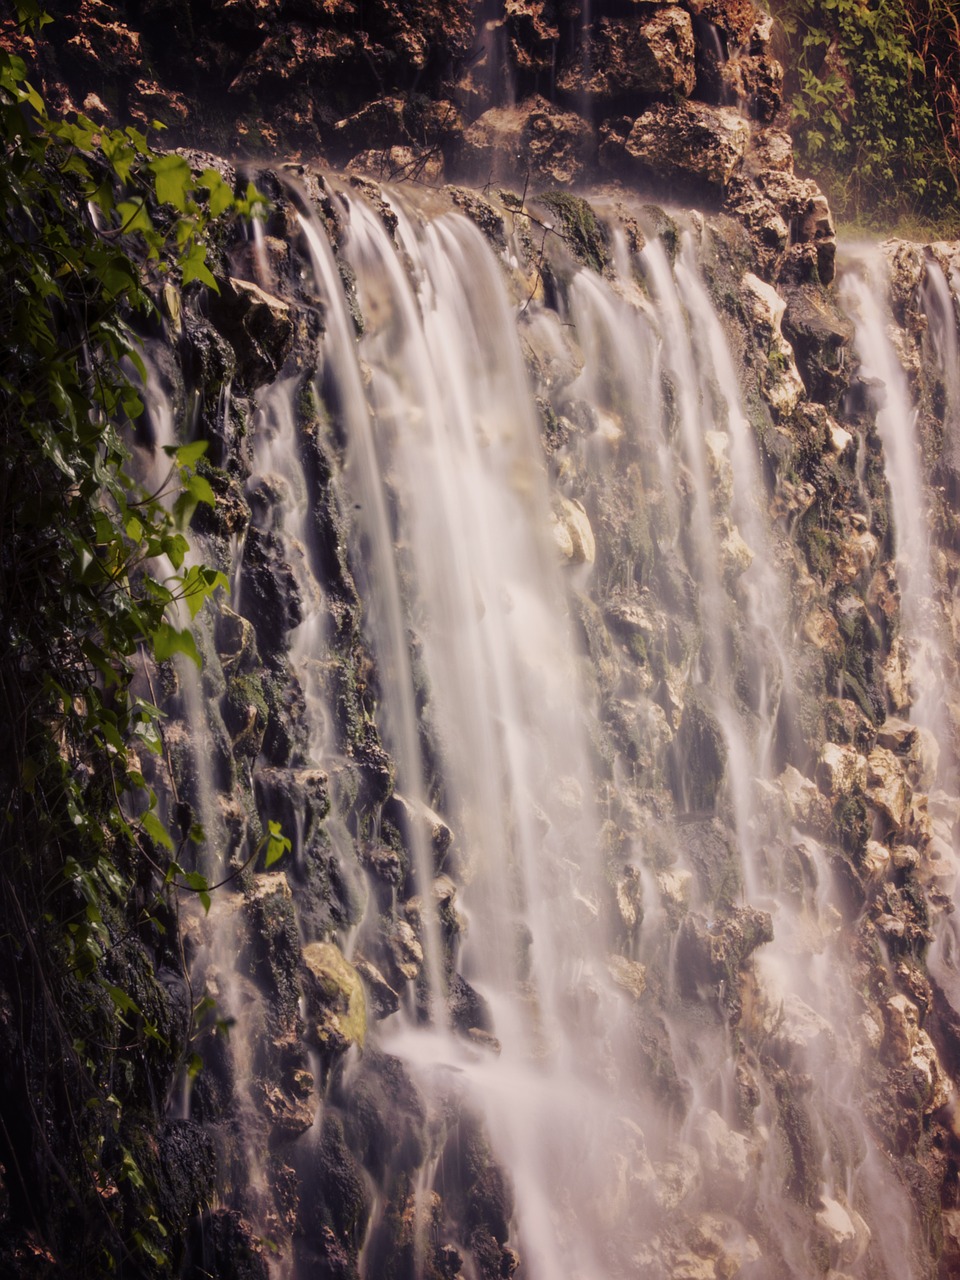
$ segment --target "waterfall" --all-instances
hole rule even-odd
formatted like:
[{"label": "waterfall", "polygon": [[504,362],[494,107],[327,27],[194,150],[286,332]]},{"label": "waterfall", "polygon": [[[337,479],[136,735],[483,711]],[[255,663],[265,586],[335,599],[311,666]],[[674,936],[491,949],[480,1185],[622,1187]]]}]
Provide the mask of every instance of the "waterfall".
[{"label": "waterfall", "polygon": [[[925,1081],[924,1117],[949,1105],[951,1085],[912,1000],[892,985],[906,954],[888,907],[906,874],[950,862],[953,774],[948,725],[922,663],[945,678],[949,665],[921,463],[910,432],[918,409],[888,329],[879,259],[858,255],[844,271],[842,297],[857,321],[858,383],[824,447],[870,514],[865,455],[878,437],[886,470],[912,705],[868,730],[839,669],[827,730],[811,751],[800,722],[811,624],[826,608],[783,515],[804,491],[798,478],[769,494],[771,416],[760,417],[743,372],[744,317],[767,306],[773,336],[784,308],[755,276],[736,281],[741,303],[717,307],[717,231],[702,218],[619,204],[606,208],[601,273],[546,219],[537,259],[527,216],[460,191],[454,201],[332,180],[313,200],[292,188],[287,259],[262,234],[256,244],[259,277],[281,291],[293,280],[310,342],[250,399],[249,532],[237,539],[229,619],[249,630],[245,671],[263,663],[263,700],[294,714],[279,744],[262,730],[235,781],[237,806],[283,817],[290,865],[253,876],[242,909],[215,908],[196,973],[238,1013],[231,1051],[248,1184],[235,1203],[278,1248],[271,1273],[300,1280],[328,1275],[345,1248],[363,1278],[514,1275],[533,1280],[700,1276],[925,1278],[923,1223],[884,1136],[884,1104],[864,1107],[880,1055],[902,1050]],[[274,951],[257,952],[256,913],[283,920],[283,946],[302,949],[301,992],[275,1028],[250,983],[281,971]],[[956,336],[947,274],[931,265],[925,277],[932,347],[950,404]],[[792,349],[776,336],[760,376],[781,378],[776,413],[787,417],[804,392]],[[920,733],[901,829],[876,772]],[[863,619],[873,534],[857,533],[865,557],[837,588],[838,617]],[[929,971],[953,1001],[955,938],[945,908],[935,919]],[[283,1150],[301,1200],[284,1246],[278,1160],[264,1145]],[[235,860],[254,838],[232,810],[217,838]],[[294,1104],[269,1093],[278,1072],[298,1081]],[[224,1124],[205,1088],[193,1112]],[[228,688],[239,658],[219,654]]]}]

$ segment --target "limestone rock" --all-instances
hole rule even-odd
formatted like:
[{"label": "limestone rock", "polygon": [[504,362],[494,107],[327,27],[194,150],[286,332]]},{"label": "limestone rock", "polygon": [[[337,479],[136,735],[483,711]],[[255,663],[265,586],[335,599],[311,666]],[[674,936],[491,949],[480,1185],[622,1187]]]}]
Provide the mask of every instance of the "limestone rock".
[{"label": "limestone rock", "polygon": [[545,0],[504,0],[503,11],[505,28],[509,34],[511,50],[516,67],[523,72],[541,73],[553,70],[559,31],[555,23],[551,7]]},{"label": "limestone rock", "polygon": [[787,993],[774,1013],[774,1024],[771,1035],[778,1058],[784,1065],[795,1066],[800,1069],[812,1069],[817,1059],[830,1061],[835,1055],[836,1045],[833,1029],[827,1021],[796,994]]},{"label": "limestone rock", "polygon": [[656,1178],[653,1190],[654,1198],[659,1208],[665,1212],[671,1212],[698,1189],[702,1179],[700,1157],[695,1148],[686,1144],[679,1144],[669,1159],[653,1165]]},{"label": "limestone rock", "polygon": [[815,783],[800,773],[792,764],[786,768],[778,780],[781,788],[791,808],[794,821],[800,825],[815,828],[820,826],[823,815],[823,800],[822,795]]},{"label": "limestone rock", "polygon": [[737,527],[724,520],[720,547],[724,576],[728,583],[732,583],[750,568],[754,558],[754,552],[744,540]]},{"label": "limestone rock", "polygon": [[803,284],[789,292],[783,320],[783,331],[795,354],[800,372],[809,396],[835,409],[845,385],[844,365],[845,354],[853,338],[853,323],[840,312],[826,291],[812,284]]},{"label": "limestone rock", "polygon": [[730,502],[733,486],[733,473],[729,455],[730,438],[727,432],[710,430],[704,433],[705,455],[709,471],[710,479],[715,491],[718,503],[726,505]]},{"label": "limestone rock", "polygon": [[[742,164],[749,137],[749,125],[734,108],[708,106],[704,103],[684,101],[673,106],[656,105],[636,119],[623,144],[624,157],[637,173],[654,176],[659,180],[715,192],[721,192]],[[616,158],[608,152],[612,168]]]},{"label": "limestone rock", "polygon": [[289,304],[267,293],[253,282],[230,277],[220,283],[220,291],[209,295],[210,314],[214,323],[238,354],[238,371],[242,371],[248,391],[266,382],[280,371],[293,346],[294,327]]},{"label": "limestone rock", "polygon": [[717,1177],[724,1188],[734,1192],[743,1188],[748,1179],[750,1167],[750,1144],[746,1137],[732,1129],[717,1111],[709,1111],[698,1119],[695,1126],[696,1138],[701,1156],[701,1163],[705,1174]]},{"label": "limestone rock", "polygon": [[642,885],[639,873],[635,867],[627,867],[617,883],[615,892],[618,911],[623,924],[630,930],[634,929],[643,916]]},{"label": "limestone rock", "polygon": [[686,870],[677,869],[660,871],[656,873],[656,880],[657,888],[666,907],[675,911],[684,911],[688,908],[693,880],[692,873]]},{"label": "limestone rock", "polygon": [[712,996],[729,1004],[738,1000],[738,977],[742,967],[754,950],[773,939],[773,920],[769,914],[751,907],[742,907],[734,910],[723,920],[708,921],[696,913],[687,915],[680,926],[677,942],[677,972],[681,989],[690,997]]},{"label": "limestone rock", "polygon": [[405,920],[397,920],[388,936],[388,944],[393,962],[400,977],[408,981],[416,980],[423,963],[423,950],[410,923]]}]

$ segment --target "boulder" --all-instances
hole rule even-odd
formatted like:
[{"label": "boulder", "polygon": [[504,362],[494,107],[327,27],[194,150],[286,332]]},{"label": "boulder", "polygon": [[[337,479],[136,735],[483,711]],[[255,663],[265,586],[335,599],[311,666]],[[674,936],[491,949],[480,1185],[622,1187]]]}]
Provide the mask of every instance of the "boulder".
[{"label": "boulder", "polygon": [[637,118],[622,142],[622,156],[616,156],[616,149],[609,147],[601,152],[601,165],[615,169],[623,162],[635,173],[670,189],[695,190],[714,195],[720,194],[743,163],[749,137],[749,125],[734,108],[716,107],[700,102],[683,101],[673,105],[657,104]]},{"label": "boulder", "polygon": [[314,942],[303,949],[303,984],[307,1010],[307,1038],[321,1050],[338,1053],[353,1045],[363,1048],[366,1032],[366,1004],[362,982],[357,970],[348,962],[336,944],[329,942]]}]

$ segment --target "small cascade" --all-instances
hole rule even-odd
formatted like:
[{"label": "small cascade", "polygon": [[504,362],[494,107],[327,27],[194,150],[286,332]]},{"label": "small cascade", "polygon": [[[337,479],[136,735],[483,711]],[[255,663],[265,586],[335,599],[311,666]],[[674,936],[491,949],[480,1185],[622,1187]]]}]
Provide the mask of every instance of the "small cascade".
[{"label": "small cascade", "polygon": [[951,759],[948,733],[943,714],[943,693],[949,685],[942,620],[936,597],[930,540],[931,510],[924,479],[925,471],[917,427],[917,408],[889,333],[893,322],[886,305],[887,279],[882,252],[863,253],[842,280],[842,297],[857,320],[856,350],[861,362],[860,378],[869,395],[876,395],[876,428],[882,442],[887,463],[886,474],[891,496],[895,549],[901,593],[901,609],[909,658],[909,677],[912,690],[911,720],[941,745],[940,778],[953,780],[955,761]]}]

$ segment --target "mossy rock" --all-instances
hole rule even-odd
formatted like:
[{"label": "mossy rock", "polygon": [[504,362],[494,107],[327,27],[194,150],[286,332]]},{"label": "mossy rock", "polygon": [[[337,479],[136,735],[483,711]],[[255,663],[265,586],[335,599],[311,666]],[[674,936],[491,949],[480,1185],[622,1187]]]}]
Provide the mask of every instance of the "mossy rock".
[{"label": "mossy rock", "polygon": [[317,1047],[328,1053],[340,1053],[352,1045],[363,1048],[366,1036],[366,1001],[361,977],[333,942],[313,942],[303,949],[304,989],[307,1003],[308,1037]]},{"label": "mossy rock", "polygon": [[578,261],[600,274],[608,267],[610,260],[607,231],[597,218],[590,204],[583,198],[566,191],[551,191],[537,196],[536,203],[546,206],[559,219],[561,236]]}]

